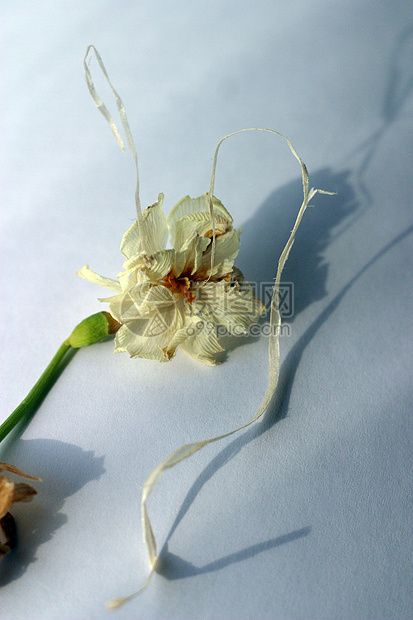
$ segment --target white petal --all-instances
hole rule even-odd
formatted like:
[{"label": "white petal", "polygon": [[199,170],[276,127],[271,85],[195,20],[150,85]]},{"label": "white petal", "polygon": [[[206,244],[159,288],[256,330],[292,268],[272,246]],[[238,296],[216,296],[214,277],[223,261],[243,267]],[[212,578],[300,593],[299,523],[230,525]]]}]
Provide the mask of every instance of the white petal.
[{"label": "white petal", "polygon": [[125,292],[118,295],[107,298],[100,298],[99,301],[108,302],[111,314],[120,322],[122,323],[151,314],[159,309],[170,305],[172,306],[177,303],[178,299],[169,289],[161,285],[155,286],[149,282],[146,282],[142,285],[138,285]]},{"label": "white petal", "polygon": [[143,269],[144,263],[143,258],[144,257],[140,256],[133,268],[123,272],[117,274],[121,287],[123,291],[129,291],[134,287],[138,285],[143,285],[146,283],[150,282],[145,270]]},{"label": "white petal", "polygon": [[149,287],[143,297],[141,292],[137,286],[131,292],[132,297],[136,299],[136,302],[140,304],[139,307],[140,312],[145,315],[160,311],[167,307],[176,305],[181,298],[181,295],[175,294],[168,288],[162,285],[154,285]]},{"label": "white petal", "polygon": [[[207,193],[196,198],[192,198],[188,195],[181,199],[171,210],[167,218],[167,223],[169,230],[172,245],[176,247],[174,242],[175,236],[175,227],[177,222],[185,215],[202,211],[209,212],[209,198]],[[226,219],[232,225],[233,220],[230,214],[219,200],[215,197],[213,197],[213,203],[215,211]]]},{"label": "white petal", "polygon": [[[214,267],[212,275],[217,276],[223,276],[231,271],[234,261],[239,251],[240,243],[238,230],[232,229],[230,231],[216,238],[214,263]],[[199,270],[209,275],[210,271],[211,260],[212,242],[203,255],[202,261]]]},{"label": "white petal", "polygon": [[210,241],[208,238],[195,236],[187,241],[182,248],[182,250],[175,252],[173,268],[173,272],[176,278],[183,273],[186,275],[193,275],[198,269],[202,261],[203,253],[209,245]]},{"label": "white petal", "polygon": [[128,326],[123,325],[118,331],[115,337],[115,353],[124,352],[128,352],[131,358],[137,358],[154,359],[161,362],[166,360],[158,343],[156,338],[147,338],[135,335],[129,328]]},{"label": "white petal", "polygon": [[150,280],[154,282],[161,280],[168,275],[172,268],[175,256],[175,251],[171,249],[165,250],[156,253],[145,262],[145,273]]},{"label": "white petal", "polygon": [[123,269],[130,272],[134,269],[140,268],[144,268],[143,267],[145,263],[145,253],[142,252],[134,255],[123,263]]},{"label": "white petal", "polygon": [[[146,208],[142,213],[142,221],[144,233],[147,241],[147,253],[152,254],[165,248],[168,235],[168,230],[166,218],[162,210],[163,198],[163,194],[159,194],[158,199],[155,203]],[[137,219],[124,235],[122,239],[120,250],[124,255],[128,259],[143,251],[139,234],[138,224]]]},{"label": "white petal", "polygon": [[174,250],[163,250],[155,253],[151,256],[147,256],[143,253],[134,256],[124,262],[123,266],[126,271],[117,274],[122,290],[126,291],[137,285],[147,282],[156,282],[162,279],[171,271],[174,260]]},{"label": "white petal", "polygon": [[184,322],[184,305],[182,300],[178,303],[156,309],[152,312],[141,316],[136,320],[131,321],[121,327],[117,333],[115,339],[115,352],[128,351],[131,357],[140,357],[152,359],[156,359],[160,361],[169,361],[162,351],[173,338],[175,333],[181,328]]},{"label": "white petal", "polygon": [[193,358],[209,365],[216,365],[216,361],[214,355],[224,350],[221,346],[215,334],[215,326],[213,323],[205,322],[201,320],[198,320],[194,322],[192,335],[190,335],[180,344],[180,348]]},{"label": "white petal", "polygon": [[200,286],[195,289],[196,300],[193,304],[193,311],[209,317],[216,323],[222,325],[231,333],[238,335],[242,333],[247,333],[249,327],[258,321],[258,319],[266,313],[266,309],[264,305],[255,294],[251,286],[247,282],[240,285],[237,281],[229,282],[222,281],[217,283],[211,282]]},{"label": "white petal", "polygon": [[[173,245],[176,250],[181,250],[189,238],[190,240],[194,235],[205,236],[212,239],[212,226],[209,212],[204,211],[186,215],[176,222],[175,229],[175,233],[173,241]],[[220,214],[216,214],[215,219],[215,225],[216,235],[219,236],[232,229],[230,222]]]},{"label": "white petal", "polygon": [[109,310],[112,316],[119,322],[121,322],[120,318],[121,314],[122,303],[125,297],[125,293],[121,293],[121,294],[113,296],[106,298],[99,298],[98,300],[101,302],[109,303]]},{"label": "white petal", "polygon": [[168,361],[172,359],[175,355],[178,346],[182,344],[186,339],[190,337],[193,333],[195,322],[191,321],[175,333],[172,339],[167,346],[162,349],[164,355]]},{"label": "white petal", "polygon": [[103,277],[91,270],[90,270],[88,265],[84,265],[78,272],[77,270],[77,275],[93,283],[110,289],[115,292],[121,292],[121,287],[118,281],[109,278]]},{"label": "white petal", "polygon": [[140,306],[132,296],[130,293],[124,294],[122,299],[112,301],[109,306],[109,310],[112,315],[119,323],[126,324],[131,322],[142,318],[142,313],[140,310]]}]

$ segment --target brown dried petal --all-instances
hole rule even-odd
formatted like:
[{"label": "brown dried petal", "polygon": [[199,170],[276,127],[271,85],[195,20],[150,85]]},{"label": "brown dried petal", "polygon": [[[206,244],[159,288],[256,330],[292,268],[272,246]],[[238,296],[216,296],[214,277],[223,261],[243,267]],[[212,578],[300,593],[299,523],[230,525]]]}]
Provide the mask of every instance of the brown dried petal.
[{"label": "brown dried petal", "polygon": [[36,477],[26,474],[21,470],[16,467],[6,463],[0,462],[0,472],[5,471],[7,471],[18,475],[27,479],[34,480],[41,480],[40,478]]},{"label": "brown dried petal", "polygon": [[13,503],[21,501],[30,501],[34,495],[38,492],[31,486],[26,483],[15,483],[13,491]]},{"label": "brown dried petal", "polygon": [[[26,483],[14,483],[10,482],[7,476],[0,476],[0,519],[2,519],[12,505],[13,504],[20,501],[29,501],[37,492],[34,488]],[[28,475],[16,467],[5,463],[0,463],[0,471],[6,471],[31,480],[40,480],[40,478]]]},{"label": "brown dried petal", "polygon": [[9,508],[13,502],[13,498],[14,484],[9,482],[8,478],[5,476],[0,476],[0,519],[6,514]]}]

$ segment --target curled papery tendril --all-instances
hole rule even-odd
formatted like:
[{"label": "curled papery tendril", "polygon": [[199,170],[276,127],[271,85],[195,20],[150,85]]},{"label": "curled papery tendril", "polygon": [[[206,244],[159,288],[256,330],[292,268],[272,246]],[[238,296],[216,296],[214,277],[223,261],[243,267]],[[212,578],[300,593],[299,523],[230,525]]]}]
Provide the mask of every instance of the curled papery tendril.
[{"label": "curled papery tendril", "polygon": [[130,152],[134,161],[136,170],[136,179],[135,200],[138,228],[142,248],[150,254],[152,250],[149,238],[142,217],[140,197],[140,188],[138,162],[137,152],[127,117],[126,111],[122,100],[111,82],[103,62],[97,50],[93,45],[88,45],[84,59],[84,68],[87,86],[93,101],[98,109],[107,121],[114,136],[122,150],[126,150],[119,131],[108,109],[96,91],[88,63],[89,54],[93,51],[95,55],[101,70],[109,85],[113,93],[121,120]]}]

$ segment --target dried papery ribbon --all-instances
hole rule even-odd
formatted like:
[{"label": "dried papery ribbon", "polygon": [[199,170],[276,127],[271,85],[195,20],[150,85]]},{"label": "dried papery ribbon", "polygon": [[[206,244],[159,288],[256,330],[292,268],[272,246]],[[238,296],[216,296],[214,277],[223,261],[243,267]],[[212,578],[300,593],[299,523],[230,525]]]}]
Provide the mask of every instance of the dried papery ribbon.
[{"label": "dried papery ribbon", "polygon": [[[219,141],[215,151],[209,189],[209,203],[212,231],[211,274],[214,266],[216,229],[215,224],[215,215],[213,205],[213,195],[218,154],[221,144],[230,137],[248,131],[262,131],[277,135],[286,141],[292,153],[299,163],[301,168],[303,191],[303,200],[291,233],[279,259],[271,302],[270,321],[269,354],[269,377],[268,386],[263,401],[254,416],[243,425],[224,434],[197,442],[183,445],[172,453],[156,467],[147,479],[143,487],[141,503],[141,516],[144,541],[148,551],[150,566],[150,572],[142,588],[133,594],[109,601],[107,605],[110,609],[114,609],[142,593],[148,585],[157,567],[158,559],[155,539],[147,508],[147,500],[159,481],[164,471],[171,468],[200,450],[207,445],[228,437],[248,427],[262,416],[267,409],[276,391],[278,382],[280,366],[280,356],[279,339],[281,324],[281,318],[279,308],[279,288],[282,272],[295,239],[295,235],[311,199],[318,193],[331,195],[331,192],[313,188],[309,190],[309,176],[305,165],[288,139],[280,133],[274,130],[256,127],[239,130],[225,136]],[[120,145],[123,148],[119,133],[109,113],[103,103],[97,95],[86,62],[86,58],[90,49],[94,49],[101,68],[115,95],[122,122],[137,169],[137,158],[124,107],[118,95],[112,85],[102,62],[95,48],[89,46],[85,59],[85,67],[87,83],[94,102],[105,117]],[[137,202],[138,218],[140,213]]]},{"label": "dried papery ribbon", "polygon": [[[257,131],[267,132],[283,138],[287,143],[292,153],[299,163],[302,171],[302,179],[304,198],[303,204],[307,201],[307,205],[312,196],[308,197],[309,180],[307,168],[297,153],[289,139],[279,132],[267,128],[251,127],[235,131],[223,137],[218,143],[215,150],[209,189],[209,209],[211,218],[213,235],[212,239],[211,262],[211,275],[214,266],[216,238],[215,229],[215,218],[213,206],[213,198],[216,170],[218,155],[221,144],[227,139],[244,132]],[[314,190],[314,193],[320,193],[331,194],[331,192],[326,192],[322,190]],[[298,223],[300,223],[301,217]]]},{"label": "dried papery ribbon", "polygon": [[109,111],[96,91],[90,70],[87,62],[90,51],[93,50],[101,70],[109,85],[113,93],[127,141],[129,149],[135,164],[136,172],[136,178],[135,201],[139,236],[142,249],[150,255],[153,250],[149,236],[146,229],[146,225],[142,218],[140,198],[140,188],[138,162],[137,152],[127,117],[125,108],[122,100],[111,82],[103,62],[97,50],[93,45],[88,45],[84,59],[84,68],[86,80],[89,92],[97,108],[102,114],[107,121],[113,134],[123,152],[125,148],[123,141],[115,123]]}]

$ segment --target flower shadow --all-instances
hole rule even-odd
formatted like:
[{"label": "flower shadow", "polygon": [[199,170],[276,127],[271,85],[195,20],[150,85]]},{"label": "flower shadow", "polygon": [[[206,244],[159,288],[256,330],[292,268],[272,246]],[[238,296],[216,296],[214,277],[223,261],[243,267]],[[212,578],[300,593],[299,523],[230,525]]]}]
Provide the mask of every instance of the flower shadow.
[{"label": "flower shadow", "polygon": [[[324,168],[311,175],[311,186],[336,192],[334,196],[317,195],[314,200],[318,203],[315,208],[309,207],[297,233],[297,240],[286,264],[282,278],[282,283],[293,283],[292,291],[287,318],[281,304],[281,313],[286,323],[292,323],[295,317],[312,303],[325,297],[328,266],[324,257],[324,252],[337,232],[357,210],[359,206],[350,179],[350,171],[335,172],[328,168]],[[242,242],[237,264],[247,280],[254,288],[268,308],[276,274],[278,259],[293,227],[295,218],[302,200],[302,183],[300,178],[273,192],[265,201],[250,220],[245,223],[241,237]],[[233,349],[256,342],[256,336],[233,336],[227,335],[220,339],[226,351],[217,355],[217,360],[223,363]],[[268,321],[268,313],[261,321]]]},{"label": "flower shadow", "polygon": [[[51,439],[42,439],[24,440],[20,439],[15,446],[11,446],[7,453],[7,461],[16,462],[27,471],[41,477],[44,482],[35,484],[38,494],[32,503],[23,507],[18,505],[13,508],[13,515],[16,519],[18,539],[17,547],[8,555],[3,557],[0,563],[0,588],[22,576],[29,565],[35,562],[38,547],[52,538],[57,530],[67,523],[68,518],[62,511],[65,499],[73,495],[89,482],[98,479],[105,473],[104,456],[96,457],[92,451],[85,451],[75,445]],[[47,488],[47,492],[43,492],[43,488]]]},{"label": "flower shadow", "polygon": [[[311,174],[311,186],[330,191],[337,192],[335,196],[318,195],[312,200],[317,203],[315,208],[309,207],[301,223],[296,236],[296,242],[291,252],[282,275],[282,282],[294,282],[294,317],[302,312],[308,305],[323,298],[326,294],[326,282],[328,267],[324,257],[324,253],[330,242],[337,227],[359,207],[350,180],[350,171],[335,172],[328,167]],[[262,288],[264,283],[272,284],[275,279],[278,260],[292,229],[302,198],[302,184],[300,178],[273,192],[265,201],[250,220],[246,222],[242,234],[242,241],[238,264],[248,281]]]},{"label": "flower shadow", "polygon": [[[286,264],[282,278],[282,282],[294,282],[294,314],[288,318],[289,323],[310,304],[323,298],[326,294],[325,286],[328,268],[323,255],[328,245],[356,222],[373,203],[365,178],[381,141],[395,122],[407,115],[406,108],[413,91],[413,23],[409,23],[400,33],[396,39],[389,57],[387,71],[383,79],[384,93],[381,108],[378,112],[382,123],[373,134],[355,147],[346,159],[351,162],[348,169],[337,172],[327,168],[311,173],[310,182],[313,187],[336,192],[336,196],[316,196],[317,208],[307,211],[298,231],[296,243]],[[302,198],[301,178],[272,193],[250,220],[244,223],[241,248],[237,263],[248,281],[259,290],[263,285],[272,283],[275,278],[278,259],[294,223],[294,218]],[[224,344],[228,351],[252,342],[254,338],[227,337]],[[218,361],[226,359],[226,354],[222,354]]]}]

